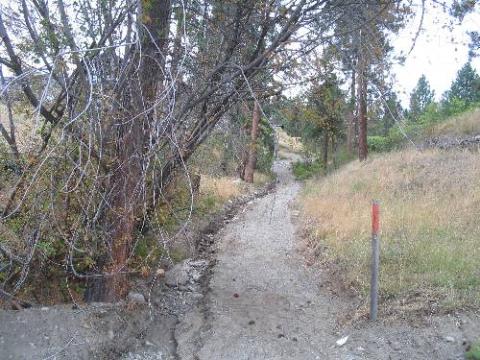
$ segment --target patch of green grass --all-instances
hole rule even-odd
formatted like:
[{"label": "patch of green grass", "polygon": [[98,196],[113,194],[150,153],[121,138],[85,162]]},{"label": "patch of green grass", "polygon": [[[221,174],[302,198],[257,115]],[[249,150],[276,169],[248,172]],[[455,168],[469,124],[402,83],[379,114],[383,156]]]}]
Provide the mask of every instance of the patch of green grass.
[{"label": "patch of green grass", "polygon": [[310,178],[323,172],[324,168],[323,164],[317,161],[309,162],[304,162],[300,161],[293,164],[293,174],[297,180],[305,180]]},{"label": "patch of green grass", "polygon": [[196,212],[197,212],[202,215],[206,215],[211,213],[215,211],[218,207],[220,202],[217,196],[216,196],[212,194],[207,194],[202,196],[197,200],[196,209],[195,207]]},{"label": "patch of green grass", "polygon": [[469,351],[465,354],[466,359],[469,360],[480,360],[480,341],[479,341],[472,345],[472,346]]},{"label": "patch of green grass", "polygon": [[184,250],[183,250],[179,248],[172,248],[174,249],[170,250],[170,257],[174,263],[178,263],[186,259],[187,257],[187,255]]}]

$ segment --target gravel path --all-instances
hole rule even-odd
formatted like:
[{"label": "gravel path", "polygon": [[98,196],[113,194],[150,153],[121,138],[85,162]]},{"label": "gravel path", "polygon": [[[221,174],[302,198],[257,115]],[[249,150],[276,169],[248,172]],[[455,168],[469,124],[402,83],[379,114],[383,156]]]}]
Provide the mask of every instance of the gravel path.
[{"label": "gravel path", "polygon": [[[353,308],[352,301],[334,295],[327,288],[323,273],[318,269],[305,266],[305,261],[296,249],[296,231],[292,216],[292,204],[301,186],[292,179],[289,160],[277,161],[274,169],[278,175],[277,191],[251,202],[218,234],[216,263],[211,272],[209,286],[199,307],[182,318],[176,328],[177,356],[181,359],[207,360],[216,359],[349,359],[464,359],[464,344],[474,340],[480,331],[478,314],[431,317],[422,325],[396,321],[372,323],[362,319],[351,325],[339,325],[337,319]],[[336,341],[347,336],[348,340],[340,347]]]},{"label": "gravel path", "polygon": [[303,266],[303,262],[295,250],[295,228],[291,219],[291,207],[300,185],[293,181],[290,170],[290,163],[285,160],[276,163],[275,168],[279,181],[276,192],[251,202],[236,219],[219,233],[217,264],[210,282],[210,290],[206,297],[202,317],[191,313],[177,329],[178,353],[182,359],[327,359],[333,351],[324,344],[335,344],[335,337],[325,330],[334,320],[329,296],[321,296],[315,274]]}]

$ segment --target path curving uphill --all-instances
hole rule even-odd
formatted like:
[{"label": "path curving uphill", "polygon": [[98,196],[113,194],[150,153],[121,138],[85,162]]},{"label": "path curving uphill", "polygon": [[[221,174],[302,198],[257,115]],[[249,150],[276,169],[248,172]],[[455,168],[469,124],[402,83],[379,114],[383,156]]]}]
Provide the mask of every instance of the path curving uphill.
[{"label": "path curving uphill", "polygon": [[335,337],[326,330],[334,321],[330,298],[321,294],[318,279],[312,270],[304,266],[304,262],[296,250],[296,230],[292,218],[292,204],[301,186],[292,177],[289,159],[275,162],[274,169],[279,179],[276,191],[247,205],[239,215],[218,234],[217,261],[212,273],[208,291],[202,306],[195,312],[188,314],[177,327],[178,354],[181,359],[318,359],[332,358],[332,350],[324,344],[335,344]]}]

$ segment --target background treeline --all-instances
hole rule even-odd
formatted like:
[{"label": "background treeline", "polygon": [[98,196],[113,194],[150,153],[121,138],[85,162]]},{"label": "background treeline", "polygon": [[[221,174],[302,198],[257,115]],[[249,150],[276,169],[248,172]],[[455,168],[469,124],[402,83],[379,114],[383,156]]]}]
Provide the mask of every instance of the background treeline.
[{"label": "background treeline", "polygon": [[[420,77],[410,96],[409,106],[404,108],[394,90],[390,88],[379,95],[372,89],[369,94],[368,125],[367,141],[369,150],[375,152],[387,151],[411,143],[420,145],[424,138],[435,135],[434,127],[448,119],[480,107],[480,76],[468,61],[458,72],[449,89],[444,93],[439,101],[435,101],[435,95],[425,75]],[[282,112],[284,127],[294,136],[301,137],[306,146],[307,163],[296,164],[297,175],[301,178],[310,176],[315,173],[320,173],[328,167],[333,168],[354,158],[352,143],[355,144],[358,133],[353,135],[353,140],[349,138],[349,126],[356,116],[354,108],[355,100],[345,88],[345,81],[341,81],[341,74],[331,68],[323,73],[318,83],[313,83],[307,91],[298,97],[278,104]],[[472,133],[471,129],[467,128],[464,133]]]}]

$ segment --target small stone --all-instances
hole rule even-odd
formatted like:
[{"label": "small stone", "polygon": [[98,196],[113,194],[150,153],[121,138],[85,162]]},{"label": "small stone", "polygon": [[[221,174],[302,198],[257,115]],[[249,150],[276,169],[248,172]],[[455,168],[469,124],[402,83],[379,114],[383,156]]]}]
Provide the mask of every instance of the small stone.
[{"label": "small stone", "polygon": [[170,270],[166,271],[165,276],[165,283],[169,286],[176,286],[185,285],[188,283],[189,279],[188,268],[190,267],[184,262],[183,262],[173,266]]},{"label": "small stone", "polygon": [[43,311],[47,311],[50,309],[47,307],[41,307],[41,309],[39,310]]},{"label": "small stone", "polygon": [[336,345],[340,347],[344,345],[345,345],[345,344],[348,340],[349,336],[344,336],[346,337],[340,338],[340,339],[336,341]]},{"label": "small stone", "polygon": [[108,338],[111,340],[113,340],[115,336],[115,335],[112,329],[111,328],[108,332]]},{"label": "small stone", "polygon": [[448,336],[444,337],[445,341],[452,343],[456,342],[455,341],[455,338],[451,336]]},{"label": "small stone", "polygon": [[250,320],[248,323],[248,325],[254,325],[255,323],[255,321],[254,320]]},{"label": "small stone", "polygon": [[129,302],[139,304],[145,304],[146,302],[144,295],[139,293],[133,292],[129,292],[127,297],[129,301]]},{"label": "small stone", "polygon": [[397,351],[401,349],[401,344],[399,342],[393,341],[391,343],[391,347],[395,350]]},{"label": "small stone", "polygon": [[165,275],[165,270],[163,268],[159,268],[158,270],[157,268],[156,275],[158,277],[164,277]]}]

